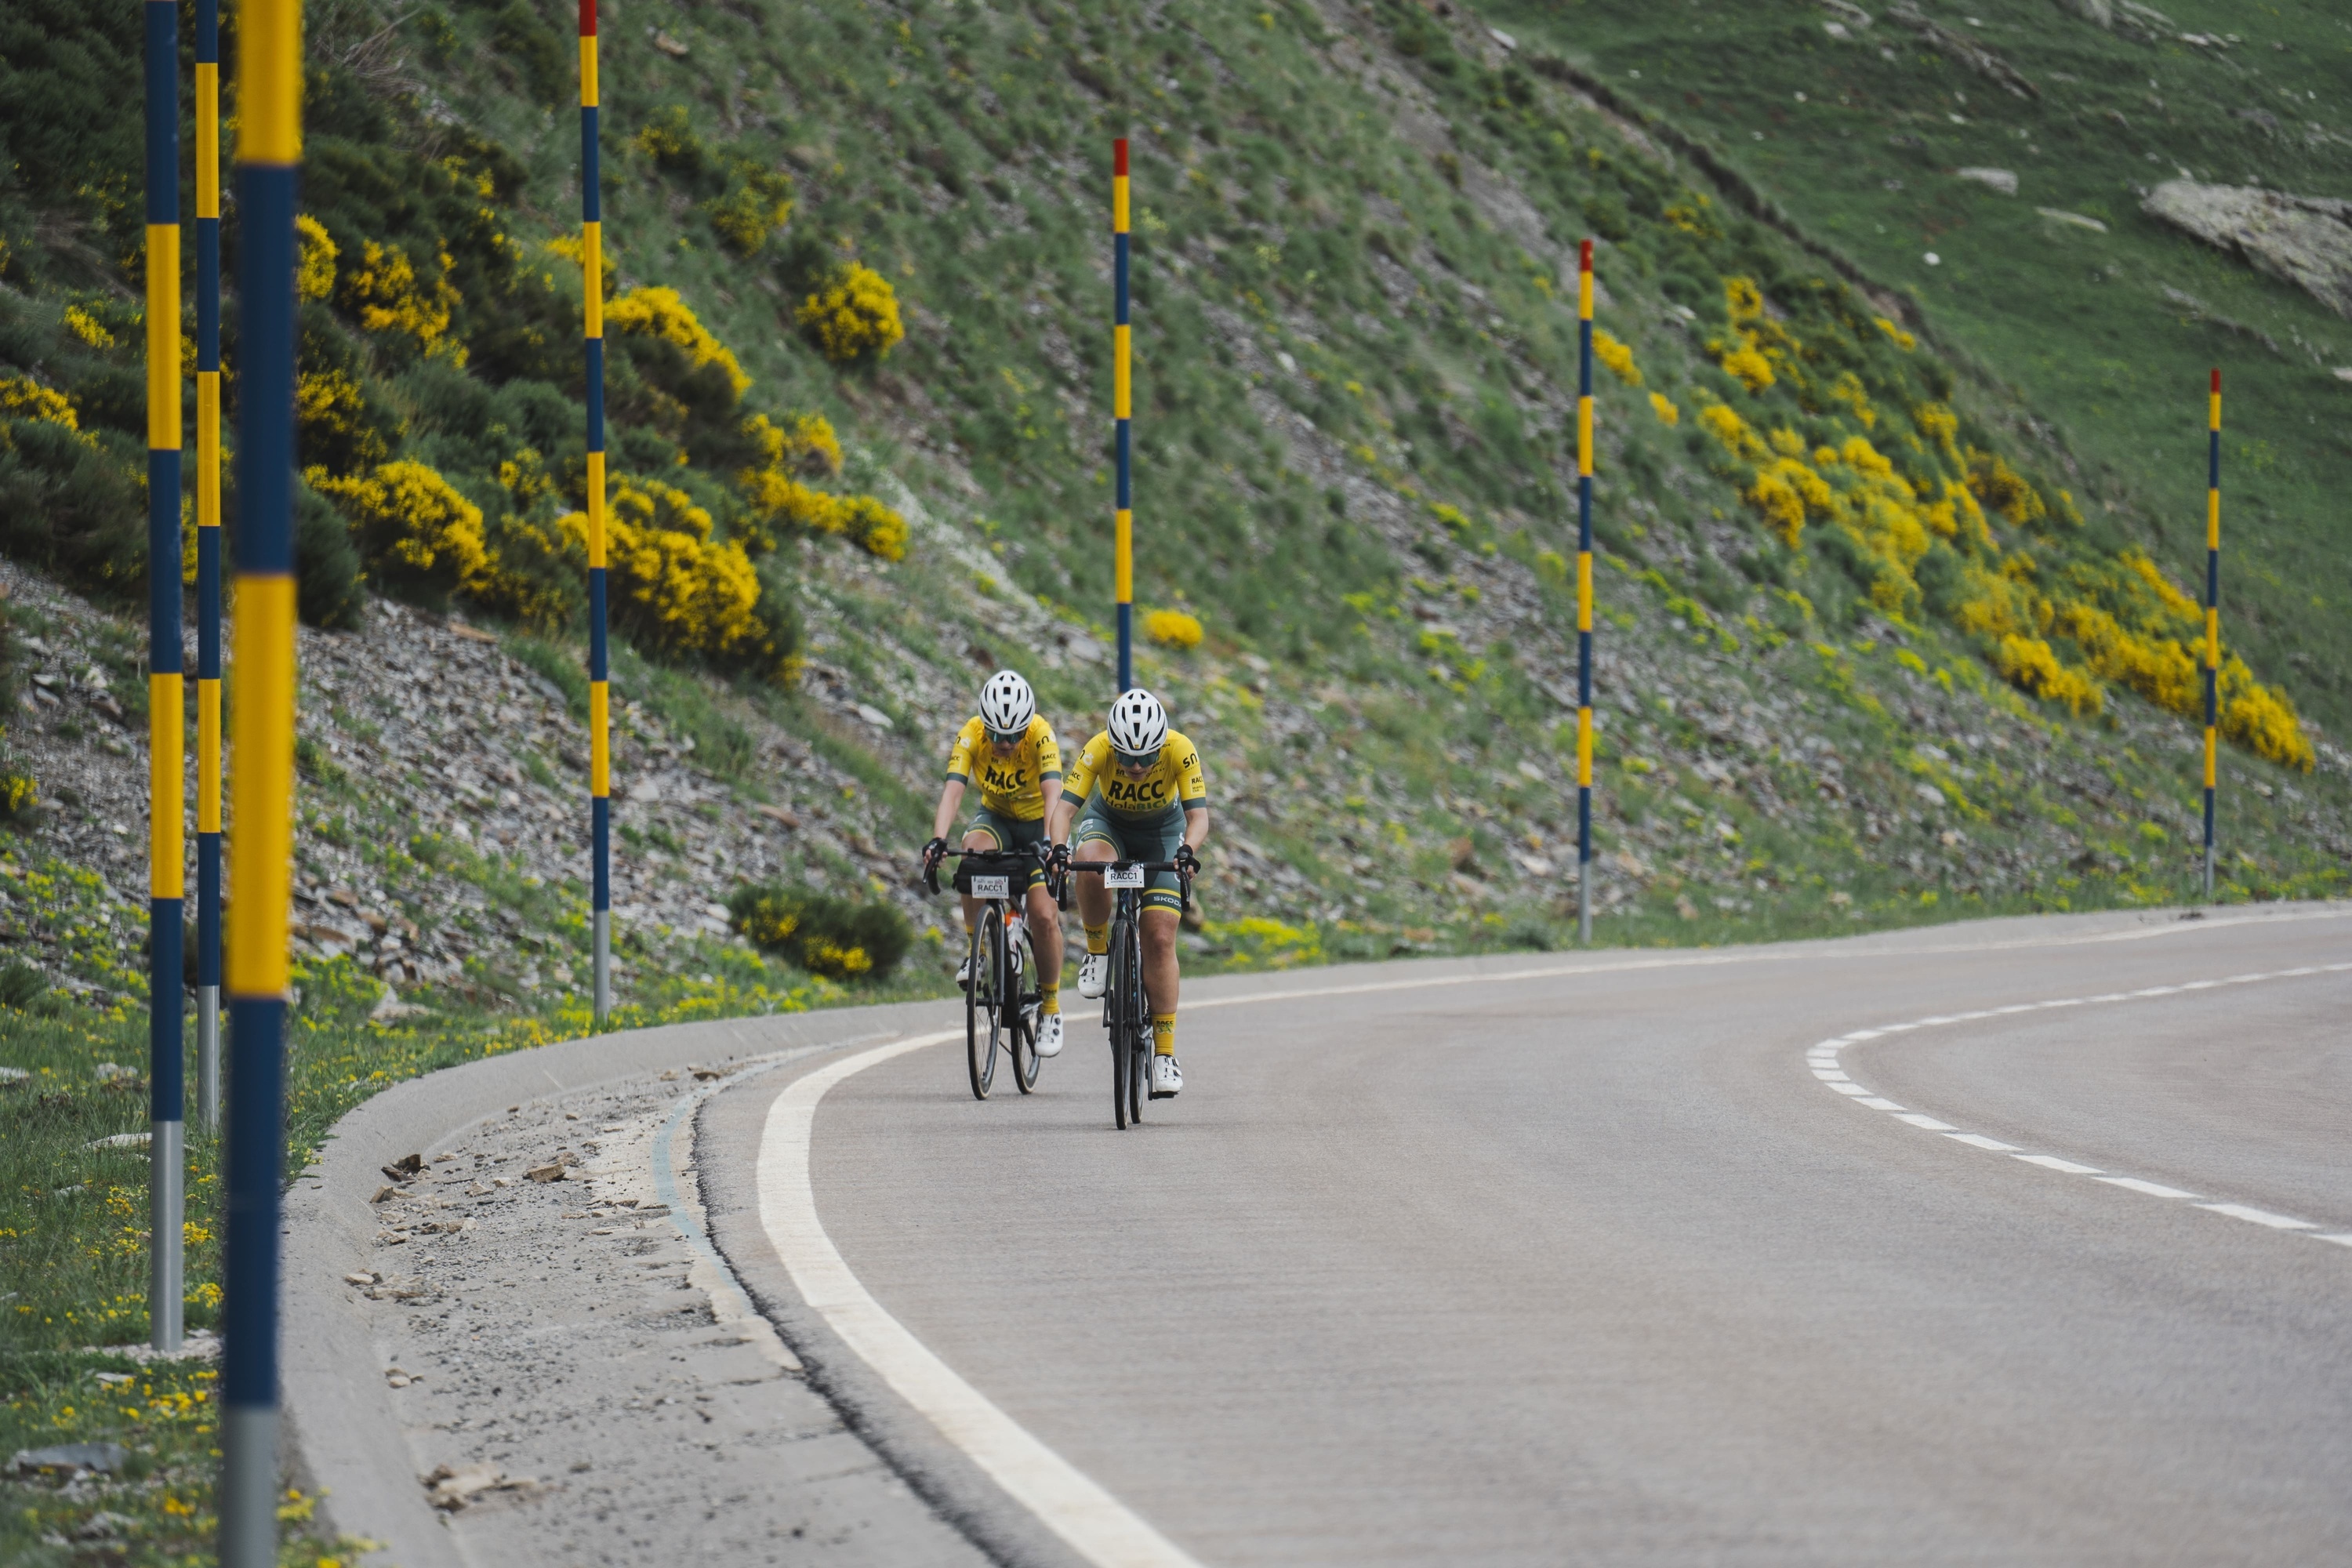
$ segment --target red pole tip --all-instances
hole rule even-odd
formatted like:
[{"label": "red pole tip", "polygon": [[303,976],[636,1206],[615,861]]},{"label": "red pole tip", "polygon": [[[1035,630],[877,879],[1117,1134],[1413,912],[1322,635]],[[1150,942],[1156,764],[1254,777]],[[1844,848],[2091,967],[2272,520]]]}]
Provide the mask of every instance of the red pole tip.
[{"label": "red pole tip", "polygon": [[1580,242],[1580,271],[1590,273],[1592,269],[1592,257],[1593,242],[1589,238]]},{"label": "red pole tip", "polygon": [[2221,389],[2221,373],[2217,366],[2211,372],[2211,391],[2218,395]]},{"label": "red pole tip", "polygon": [[579,0],[579,31],[582,37],[594,37],[597,33],[597,0]]},{"label": "red pole tip", "polygon": [[1118,138],[1114,140],[1114,176],[1126,178],[1129,174],[1129,142],[1127,138]]}]

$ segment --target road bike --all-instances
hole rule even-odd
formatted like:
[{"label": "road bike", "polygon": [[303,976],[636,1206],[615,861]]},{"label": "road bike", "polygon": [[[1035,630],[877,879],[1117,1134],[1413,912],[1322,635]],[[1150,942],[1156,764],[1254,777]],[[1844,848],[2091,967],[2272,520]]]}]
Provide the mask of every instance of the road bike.
[{"label": "road bike", "polygon": [[[951,882],[955,889],[981,901],[968,943],[967,1048],[970,1084],[976,1100],[989,1099],[1000,1052],[1010,1059],[1015,1084],[1024,1095],[1034,1091],[1042,1064],[1036,1047],[1040,996],[1034,986],[1035,963],[1022,909],[1030,873],[1038,868],[1042,858],[1033,850],[947,851],[960,859]],[[925,870],[925,882],[932,892],[940,890],[935,866]]]},{"label": "road bike", "polygon": [[1121,1130],[1141,1122],[1153,1037],[1150,1014],[1143,979],[1139,926],[1142,896],[1150,874],[1172,871],[1180,877],[1183,910],[1189,910],[1191,877],[1177,861],[1116,861],[1105,862],[1070,861],[1068,872],[1098,874],[1117,900],[1108,937],[1109,979],[1104,996],[1103,1020],[1112,1047],[1114,1123]]}]

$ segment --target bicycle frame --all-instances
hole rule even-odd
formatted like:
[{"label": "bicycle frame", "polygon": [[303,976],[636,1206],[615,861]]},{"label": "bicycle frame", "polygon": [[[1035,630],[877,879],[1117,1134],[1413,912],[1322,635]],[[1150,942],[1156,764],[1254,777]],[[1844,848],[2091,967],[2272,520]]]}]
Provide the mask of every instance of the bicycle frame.
[{"label": "bicycle frame", "polygon": [[[1035,1008],[1041,999],[1031,984],[1036,967],[1023,916],[1029,874],[1039,865],[1034,853],[992,849],[952,852],[961,862],[952,880],[957,890],[979,900],[969,937],[966,987],[968,1065],[973,1098],[986,1100],[992,1086],[996,1055],[1001,1049],[1012,1058],[1017,1088],[1025,1095],[1034,1090],[1041,1065],[1035,1050]],[[930,891],[939,891],[935,864],[925,868],[924,879]]]},{"label": "bicycle frame", "polygon": [[1150,874],[1171,870],[1179,876],[1183,908],[1189,910],[1191,876],[1178,861],[1074,861],[1067,866],[1072,874],[1100,874],[1115,899],[1109,942],[1112,978],[1104,994],[1104,1021],[1112,1052],[1114,1124],[1121,1130],[1139,1123],[1146,1094],[1143,1088],[1152,1040],[1148,1001],[1143,980],[1139,927],[1141,900]]}]

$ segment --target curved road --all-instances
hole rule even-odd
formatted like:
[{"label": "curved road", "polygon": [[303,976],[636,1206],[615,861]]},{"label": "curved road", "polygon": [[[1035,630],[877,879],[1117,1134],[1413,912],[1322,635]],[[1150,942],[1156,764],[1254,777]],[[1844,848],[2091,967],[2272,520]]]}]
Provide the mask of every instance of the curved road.
[{"label": "curved road", "polygon": [[[1083,1016],[1035,1099],[961,1094],[961,1041],[905,1051],[841,1078],[816,1105],[806,1164],[822,1231],[872,1300],[1004,1415],[1199,1563],[2092,1563],[2347,1562],[2352,1542],[2352,909],[2308,909],[2199,921],[2158,916],[2009,921],[1779,949],[1334,970],[1192,988],[1181,1037],[1190,1088],[1132,1133],[1111,1131],[1101,1037]],[[913,1468],[948,1440],[903,1408],[868,1424],[909,1432]]]}]

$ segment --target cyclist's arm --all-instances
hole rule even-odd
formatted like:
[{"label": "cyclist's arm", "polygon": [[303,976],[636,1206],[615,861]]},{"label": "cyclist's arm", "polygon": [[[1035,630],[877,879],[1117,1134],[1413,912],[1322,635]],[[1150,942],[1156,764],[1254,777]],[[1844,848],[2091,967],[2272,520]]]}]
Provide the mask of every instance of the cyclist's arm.
[{"label": "cyclist's arm", "polygon": [[1188,807],[1185,812],[1184,843],[1196,851],[1204,844],[1210,834],[1212,825],[1210,809],[1204,805]]},{"label": "cyclist's arm", "polygon": [[1044,820],[1045,824],[1046,840],[1048,844],[1061,842],[1061,833],[1057,831],[1057,819],[1064,793],[1063,781],[1057,777],[1045,777],[1041,783],[1040,788],[1044,805]]},{"label": "cyclist's arm", "polygon": [[953,826],[966,789],[966,782],[961,778],[950,776],[945,783],[935,816],[933,837],[946,838]]}]

